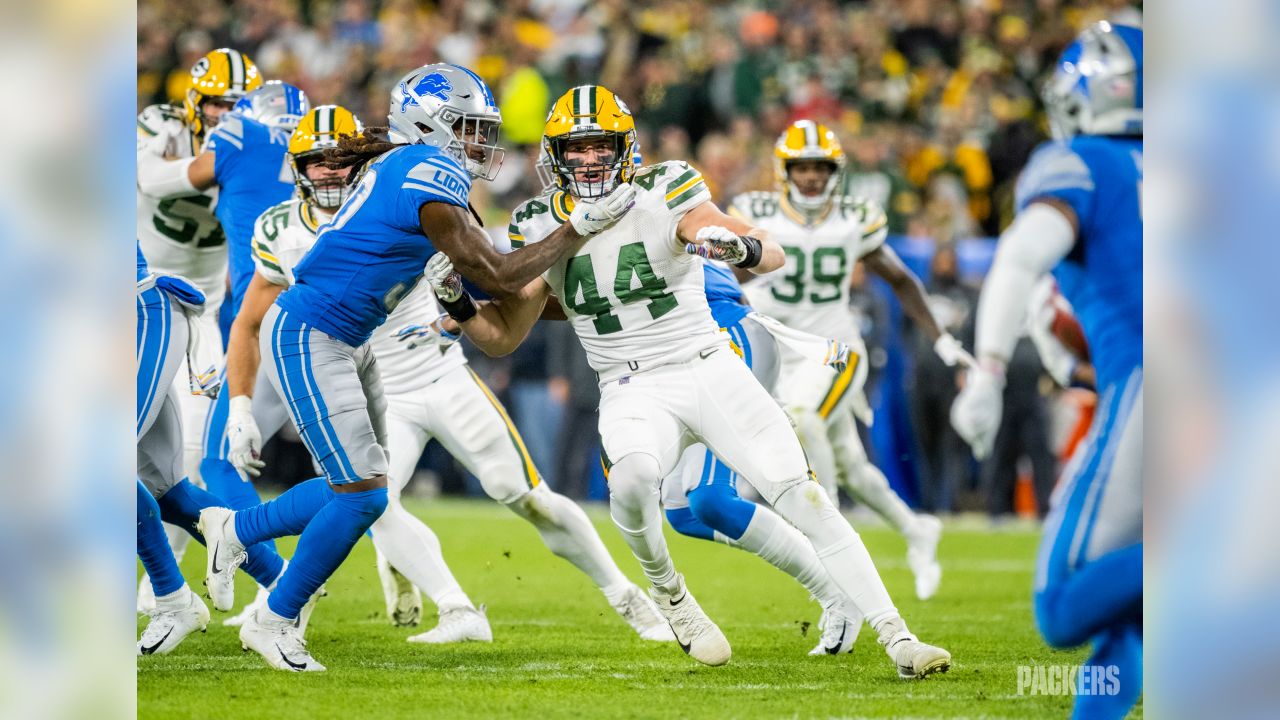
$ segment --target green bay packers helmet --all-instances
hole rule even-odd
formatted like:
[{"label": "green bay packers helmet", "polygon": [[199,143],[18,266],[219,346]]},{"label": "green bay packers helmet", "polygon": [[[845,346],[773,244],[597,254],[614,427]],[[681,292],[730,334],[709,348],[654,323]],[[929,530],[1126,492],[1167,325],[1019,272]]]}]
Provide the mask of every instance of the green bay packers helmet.
[{"label": "green bay packers helmet", "polygon": [[209,52],[192,66],[190,73],[190,84],[183,102],[185,122],[195,134],[199,135],[217,123],[206,121],[202,106],[207,99],[221,100],[229,109],[246,94],[262,86],[263,79],[255,64],[242,52],[225,47]]},{"label": "green bay packers helmet", "polygon": [[[811,120],[801,120],[793,123],[783,131],[775,145],[775,177],[790,203],[799,210],[814,211],[823,208],[831,198],[840,180],[840,174],[846,163],[845,154],[837,137],[828,127]],[[813,196],[802,194],[789,177],[789,164],[800,161],[817,161],[830,163],[832,167],[831,177],[820,194]]]},{"label": "green bay packers helmet", "polygon": [[[585,85],[573,88],[556,100],[551,109],[544,128],[543,144],[555,184],[577,198],[598,198],[611,192],[621,183],[630,182],[637,168],[633,156],[636,145],[635,121],[625,103],[608,89],[597,85]],[[570,163],[566,158],[566,149],[573,140],[603,138],[611,143],[611,151],[590,164]],[[597,179],[578,179],[583,173],[596,175]]]},{"label": "green bay packers helmet", "polygon": [[326,149],[335,148],[343,137],[355,137],[363,133],[363,124],[349,109],[335,105],[323,105],[310,110],[301,120],[291,136],[288,145],[288,157],[295,181],[303,200],[311,203],[324,210],[337,209],[345,199],[350,189],[344,174],[321,181],[312,180],[306,173],[307,166],[322,159]]}]

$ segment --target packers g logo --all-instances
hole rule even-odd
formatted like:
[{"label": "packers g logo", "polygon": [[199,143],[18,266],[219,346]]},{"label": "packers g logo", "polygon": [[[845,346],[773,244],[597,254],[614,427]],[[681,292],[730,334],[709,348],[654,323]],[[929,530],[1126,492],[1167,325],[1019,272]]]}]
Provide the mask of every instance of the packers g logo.
[{"label": "packers g logo", "polygon": [[208,73],[210,69],[210,63],[208,57],[201,57],[191,69],[191,74],[193,78],[198,78],[202,77]]},{"label": "packers g logo", "polygon": [[619,109],[626,115],[630,115],[632,114],[628,107],[621,97],[615,95],[614,98]]}]

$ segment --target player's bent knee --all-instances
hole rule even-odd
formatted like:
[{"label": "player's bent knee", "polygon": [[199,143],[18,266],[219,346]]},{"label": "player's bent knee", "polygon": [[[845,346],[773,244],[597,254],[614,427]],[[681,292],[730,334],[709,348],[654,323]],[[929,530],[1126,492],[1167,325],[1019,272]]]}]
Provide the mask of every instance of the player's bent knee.
[{"label": "player's bent knee", "polygon": [[691,508],[686,507],[666,510],[666,517],[672,528],[683,535],[706,540],[714,540],[714,530],[695,516]]},{"label": "player's bent knee", "polygon": [[646,453],[632,452],[615,461],[610,471],[608,481],[610,496],[626,500],[638,499],[657,493],[661,477],[661,466],[657,458]]},{"label": "player's bent knee", "polygon": [[755,513],[756,505],[742,499],[731,486],[711,484],[698,487],[688,494],[689,509],[699,521],[726,536],[735,540],[741,538]]}]

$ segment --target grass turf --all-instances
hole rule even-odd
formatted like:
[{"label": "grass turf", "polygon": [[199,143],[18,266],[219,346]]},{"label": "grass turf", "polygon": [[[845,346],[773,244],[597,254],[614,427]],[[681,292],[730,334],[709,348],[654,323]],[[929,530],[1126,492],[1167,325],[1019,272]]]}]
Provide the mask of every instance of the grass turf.
[{"label": "grass turf", "polygon": [[[486,603],[496,642],[455,646],[425,646],[403,642],[410,632],[387,624],[370,541],[364,538],[327,587],[308,632],[309,647],[328,673],[289,674],[269,669],[257,654],[242,652],[235,629],[219,625],[226,615],[215,612],[207,634],[192,635],[171,655],[138,659],[137,689],[139,718],[423,718],[564,717],[609,718],[885,717],[1065,717],[1070,713],[1071,697],[1018,695],[1018,665],[1082,663],[1085,651],[1059,652],[1045,646],[1034,631],[1029,596],[1037,535],[1033,532],[948,528],[939,551],[945,570],[941,592],[929,602],[916,601],[901,538],[885,528],[865,528],[861,531],[900,610],[918,635],[953,652],[952,672],[920,682],[900,681],[869,628],[864,627],[852,655],[809,657],[805,653],[816,644],[819,609],[796,582],[749,553],[667,532],[674,558],[705,610],[727,634],[735,653],[727,667],[707,668],[684,656],[674,644],[644,643],[630,631],[583,574],[545,549],[533,528],[493,502],[451,500],[406,504],[438,532],[454,574],[476,603]],[[630,578],[643,577],[602,507],[588,510],[607,546]],[[200,589],[205,552],[193,544],[182,565],[192,587]],[[237,589],[238,604],[253,597],[252,582],[241,573]],[[428,600],[424,621],[414,634],[434,625],[434,608]],[[286,556],[292,552],[293,539],[280,543]]]}]

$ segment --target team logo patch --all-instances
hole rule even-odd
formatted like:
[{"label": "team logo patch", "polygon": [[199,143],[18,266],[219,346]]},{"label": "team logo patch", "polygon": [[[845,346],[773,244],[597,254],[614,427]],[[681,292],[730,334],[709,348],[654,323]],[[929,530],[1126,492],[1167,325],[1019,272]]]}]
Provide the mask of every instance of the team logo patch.
[{"label": "team logo patch", "polygon": [[419,105],[413,94],[420,96],[432,96],[443,102],[448,100],[453,87],[449,80],[442,74],[437,72],[429,74],[419,79],[412,89],[412,95],[407,87],[406,83],[401,83],[400,88],[403,95],[400,111],[404,112],[409,105]]},{"label": "team logo patch", "polygon": [[210,63],[207,57],[202,57],[196,62],[191,71],[191,75],[196,78],[202,77],[210,71]]}]

